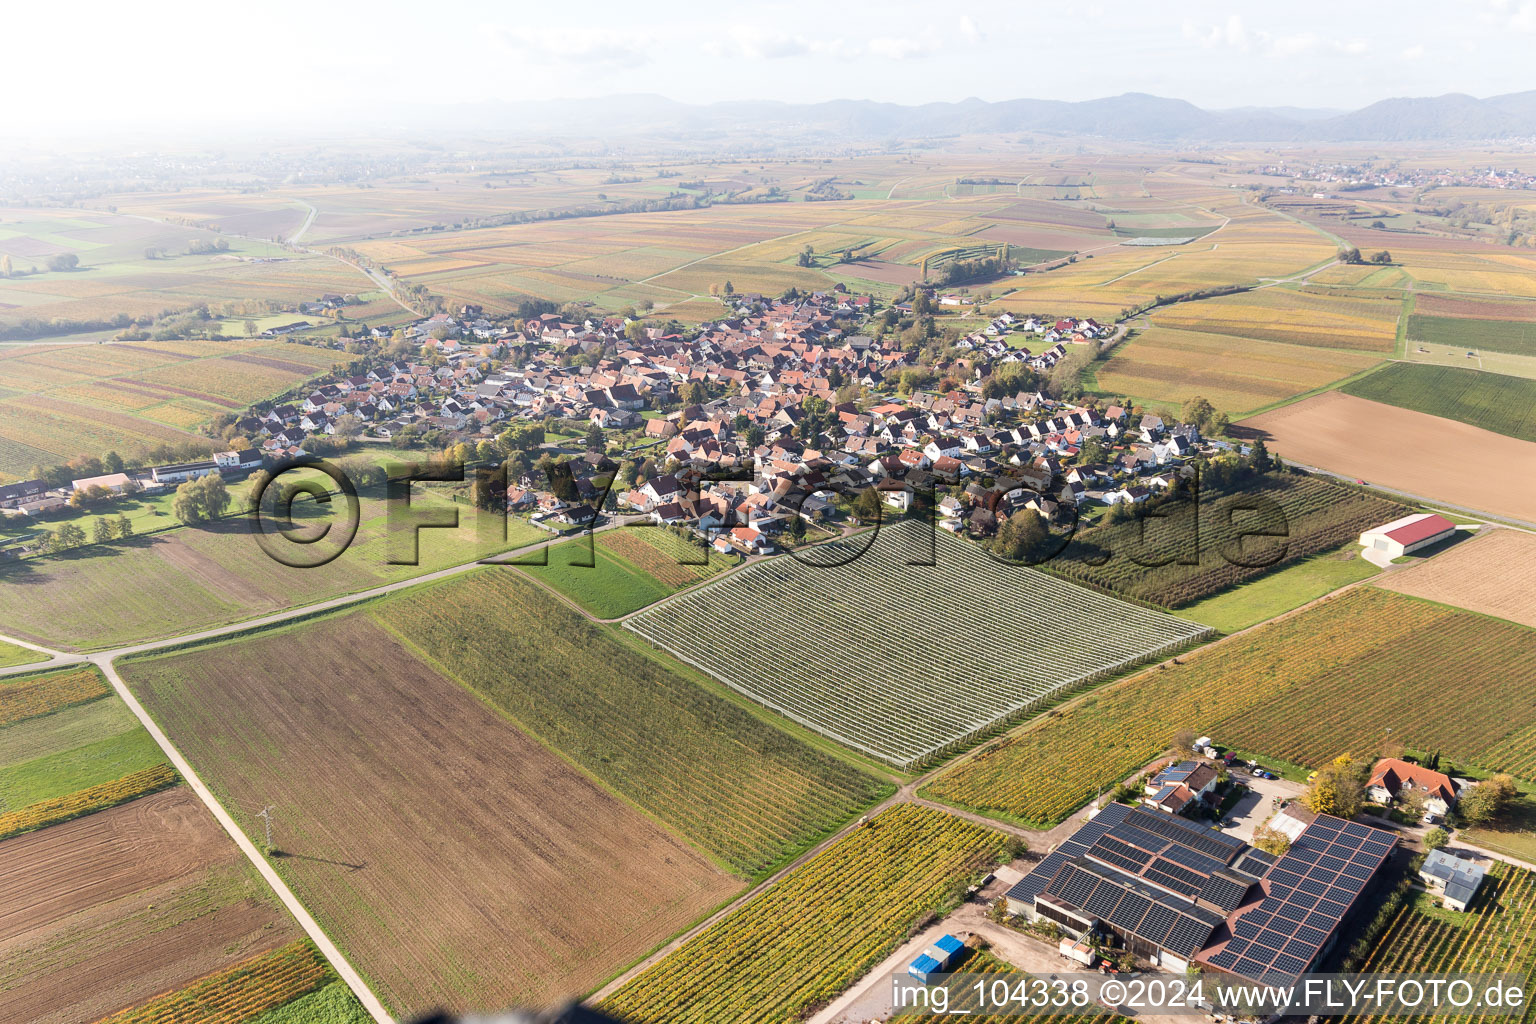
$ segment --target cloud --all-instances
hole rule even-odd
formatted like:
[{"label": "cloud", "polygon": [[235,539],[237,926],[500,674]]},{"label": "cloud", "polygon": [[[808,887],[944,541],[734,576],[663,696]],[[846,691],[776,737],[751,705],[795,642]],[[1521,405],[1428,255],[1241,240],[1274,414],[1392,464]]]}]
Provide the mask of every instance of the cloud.
[{"label": "cloud", "polygon": [[1402,50],[1400,55],[1403,59],[1410,60],[1416,60],[1420,59],[1425,55],[1426,49],[1423,43],[1408,47]]},{"label": "cloud", "polygon": [[935,48],[932,44],[919,39],[908,37],[878,37],[870,39],[866,48],[869,55],[894,60],[904,60],[926,55]]},{"label": "cloud", "polygon": [[1523,32],[1536,32],[1536,3],[1531,0],[1527,0],[1514,11],[1509,20],[1509,26],[1513,29]]},{"label": "cloud", "polygon": [[[1329,51],[1349,55],[1359,55],[1368,51],[1369,45],[1363,41],[1326,38],[1312,31],[1276,36],[1266,31],[1249,29],[1240,16],[1233,14],[1228,17],[1224,23],[1202,27],[1187,19],[1183,24],[1183,37],[1207,48],[1224,47],[1246,53],[1255,51],[1271,56],[1287,58],[1320,51]],[[1535,6],[1536,0],[1527,0]]]},{"label": "cloud", "polygon": [[714,56],[753,60],[777,60],[819,56],[851,56],[856,51],[840,39],[810,38],[797,34],[768,31],[750,25],[734,25],[723,38],[712,39],[704,44],[704,50]]},{"label": "cloud", "polygon": [[968,15],[962,15],[959,22],[959,33],[968,43],[975,44],[982,42],[985,37],[984,34],[974,20]]},{"label": "cloud", "polygon": [[607,65],[617,67],[633,67],[648,63],[657,41],[649,35],[600,30],[578,33],[540,29],[490,27],[491,37],[525,61],[548,64]]}]

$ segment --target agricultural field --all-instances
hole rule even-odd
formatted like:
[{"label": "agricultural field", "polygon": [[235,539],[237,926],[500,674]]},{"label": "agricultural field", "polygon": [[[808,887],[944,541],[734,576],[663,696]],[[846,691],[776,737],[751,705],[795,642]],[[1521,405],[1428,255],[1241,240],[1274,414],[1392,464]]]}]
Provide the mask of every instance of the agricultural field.
[{"label": "agricultural field", "polygon": [[[369,293],[375,288],[367,277],[333,258],[291,251],[268,241],[224,235],[199,227],[155,222],[103,209],[94,210],[0,207],[0,255],[11,257],[12,276],[0,279],[0,338],[63,337],[91,341],[133,319],[184,311],[203,304],[241,306],[261,300],[290,305],[328,293]],[[62,254],[76,255],[79,264],[74,270],[48,270],[47,259]],[[192,247],[210,247],[217,242],[228,248],[192,255]],[[64,321],[65,330],[50,325]]]},{"label": "agricultural field", "polygon": [[1429,560],[1381,578],[1377,585],[1392,591],[1498,617],[1536,628],[1536,588],[1527,582],[1536,571],[1536,535],[1519,530],[1483,527],[1475,539],[1463,542]]},{"label": "agricultural field", "polygon": [[801,1019],[813,1008],[838,994],[896,947],[918,920],[956,905],[974,878],[1006,856],[1007,841],[1000,834],[935,810],[908,803],[887,810],[799,867],[749,903],[696,936],[604,999],[601,1008],[635,1024],[736,1021],[742,1024]]},{"label": "agricultural field", "polygon": [[[910,767],[954,749],[1010,717],[1027,713],[1064,691],[1193,643],[1207,633],[1204,627],[1130,605],[1024,567],[1006,564],[937,530],[930,566],[908,564],[929,560],[921,524],[909,521],[869,536],[834,542],[800,558],[786,556],[762,562],[633,617],[624,626],[753,699],[818,732],[898,766]],[[964,620],[964,629],[937,624],[956,616]],[[914,615],[913,608],[928,609],[936,618]],[[741,609],[759,610],[744,620]]]},{"label": "agricultural field", "polygon": [[[274,561],[259,545],[248,516],[235,516],[194,527],[177,527],[153,535],[0,565],[0,618],[14,635],[50,646],[83,649],[107,647],[194,631],[385,584],[541,541],[549,536],[516,516],[507,520],[507,541],[482,538],[475,509],[454,504],[443,491],[417,484],[411,504],[413,512],[458,512],[460,525],[454,529],[422,529],[419,534],[419,565],[390,564],[387,538],[388,500],[368,490],[361,494],[357,538],[338,558],[319,568],[296,568]],[[306,528],[335,523],[339,531],[345,516],[338,500],[329,511],[307,498],[295,504],[295,520]]]},{"label": "agricultural field", "polygon": [[[280,1014],[291,1007],[292,1012],[315,1004],[307,1002],[308,996],[339,987],[345,996],[350,996],[322,955],[308,940],[301,940],[248,959],[176,991],[165,993],[143,1004],[114,1014],[99,1024],[241,1024],[268,1020],[267,1013]],[[333,995],[328,1006],[343,1015],[341,1019],[363,1022],[371,1020],[355,997],[338,999]]]},{"label": "agricultural field", "polygon": [[781,730],[782,721],[711,690],[622,630],[594,625],[510,568],[490,567],[457,580],[411,591],[371,607],[370,617],[505,715],[520,729],[565,756],[604,785],[672,827],[740,875],[761,878],[893,790],[836,754]]},{"label": "agricultural field", "polygon": [[1283,401],[1368,369],[1380,361],[1380,356],[1344,349],[1324,348],[1155,326],[1143,330],[1117,347],[1106,361],[1092,364],[1092,389],[1104,395],[1131,397],[1136,403],[1175,411],[1192,397],[1205,397],[1219,410],[1235,417]]},{"label": "agricultural field", "polygon": [[[1491,859],[1484,859],[1487,875],[1467,912],[1458,912],[1436,907],[1432,893],[1411,894],[1359,969],[1363,973],[1411,973],[1442,977],[1462,973],[1512,974],[1528,983],[1536,969],[1536,873]],[[1380,1016],[1365,1014],[1338,1018],[1347,1024],[1383,1020]],[[1504,1019],[1527,1021],[1534,1015],[1529,1003],[1521,1011],[1509,1013]],[[1426,1016],[1409,1019],[1428,1020],[1435,1018]]]},{"label": "agricultural field", "polygon": [[298,928],[190,789],[178,787],[0,843],[0,887],[7,911],[0,918],[0,1017],[3,1024],[70,1024],[93,1021],[285,944],[298,936]]},{"label": "agricultural field", "polygon": [[1456,421],[1520,440],[1536,442],[1536,380],[1460,368],[1393,362],[1364,377],[1344,384],[1339,390],[1354,396]]},{"label": "agricultural field", "polygon": [[1168,502],[1158,510],[1158,517],[1095,526],[1075,536],[1060,556],[1045,564],[1049,572],[1111,592],[1169,608],[1180,608],[1233,586],[1257,580],[1276,569],[1356,539],[1362,531],[1408,514],[1408,507],[1320,477],[1284,473],[1267,475],[1227,493],[1199,494],[1198,506],[1189,500]]},{"label": "agricultural field", "polygon": [[1263,437],[1271,452],[1289,461],[1390,487],[1439,503],[1468,506],[1516,519],[1529,519],[1536,508],[1536,477],[1507,471],[1509,466],[1530,465],[1536,458],[1536,444],[1503,436],[1453,421],[1336,392],[1322,394],[1243,421],[1239,427],[1250,437]]},{"label": "agricultural field", "polygon": [[47,660],[48,656],[24,647],[0,641],[0,669],[25,665]]},{"label": "agricultural field", "polygon": [[347,353],[265,339],[231,341],[129,342],[94,345],[35,345],[0,347],[0,461],[0,476],[15,478],[27,475],[33,466],[58,464],[80,455],[103,455],[112,449],[125,456],[137,456],[159,445],[209,440],[193,430],[214,418],[287,391],[351,358]]},{"label": "agricultural field", "polygon": [[1410,342],[1419,341],[1442,344],[1473,350],[1483,349],[1525,356],[1536,356],[1536,322],[1480,319],[1451,316],[1437,316],[1417,313],[1408,320],[1407,338]]},{"label": "agricultural field", "polygon": [[1389,353],[1396,348],[1397,326],[1403,303],[1396,299],[1348,298],[1276,287],[1169,306],[1152,314],[1153,322],[1164,327],[1331,349],[1347,349]]},{"label": "agricultural field", "polygon": [[[485,1006],[540,1005],[585,992],[735,892],[741,883],[518,729],[360,612],[120,666],[133,689],[247,833],[264,838],[255,811],[271,803],[277,869],[391,1011],[403,1017],[437,1006],[459,1011]],[[495,619],[479,618],[454,605],[453,629],[478,620],[507,624],[506,609]],[[653,736],[675,753],[671,735]]]},{"label": "agricultural field", "polygon": [[1536,631],[1366,586],[1351,591],[1183,658],[1180,665],[1150,671],[1097,691],[1030,724],[938,778],[924,790],[926,795],[988,814],[1045,827],[1063,819],[1100,789],[1114,785],[1165,751],[1177,729],[1193,728],[1235,747],[1316,768],[1344,751],[1367,757],[1388,734],[1411,750],[1442,750],[1448,762],[1469,763],[1530,778],[1536,774],[1531,738],[1536,726]]},{"label": "agricultural field", "polygon": [[[120,780],[138,780],[140,773],[166,766],[164,754],[121,701],[111,694],[97,669],[91,667],[61,670],[0,680],[0,836],[12,835],[103,806],[105,797],[117,794],[116,802],[138,794],[134,785]],[[175,780],[169,773],[159,784]]]},{"label": "agricultural field", "polygon": [[531,578],[567,596],[598,619],[612,619],[626,615],[740,563],[740,559],[709,550],[707,564],[680,564],[681,560],[704,561],[707,552],[655,527],[630,527],[567,541],[516,562]]},{"label": "agricultural field", "polygon": [[1208,625],[1224,633],[1233,633],[1260,623],[1351,584],[1367,579],[1381,571],[1376,566],[1360,556],[1358,545],[1351,543],[1336,550],[1309,556],[1263,576],[1180,608],[1180,615]]}]

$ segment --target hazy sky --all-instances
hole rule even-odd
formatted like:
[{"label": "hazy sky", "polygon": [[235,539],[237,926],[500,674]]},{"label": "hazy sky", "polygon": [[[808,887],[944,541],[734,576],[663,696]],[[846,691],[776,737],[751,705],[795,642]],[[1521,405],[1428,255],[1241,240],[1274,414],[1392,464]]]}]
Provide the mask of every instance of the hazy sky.
[{"label": "hazy sky", "polygon": [[1383,5],[1338,0],[1256,4],[1107,0],[1043,4],[981,0],[751,3],[442,0],[358,3],[275,0],[255,2],[17,3],[6,14],[8,95],[0,118],[8,137],[101,124],[124,125],[305,118],[363,105],[386,114],[394,103],[535,99],[650,92],[689,102],[760,98],[799,101],[851,98],[915,103],[968,97],[1085,99],[1135,90],[1181,98],[1209,108],[1256,105],[1354,108],[1387,96],[1465,92],[1480,96],[1536,88],[1536,0],[1412,0]]}]

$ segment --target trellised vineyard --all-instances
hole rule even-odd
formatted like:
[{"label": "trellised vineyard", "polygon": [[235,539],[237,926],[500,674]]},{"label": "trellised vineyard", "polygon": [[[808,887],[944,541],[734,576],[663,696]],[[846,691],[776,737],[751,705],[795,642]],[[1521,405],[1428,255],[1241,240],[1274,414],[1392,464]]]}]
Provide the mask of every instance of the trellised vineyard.
[{"label": "trellised vineyard", "polygon": [[8,725],[102,697],[108,692],[107,684],[98,671],[89,667],[82,670],[49,673],[16,681],[0,682],[0,725]]},{"label": "trellised vineyard", "polygon": [[[1443,975],[1466,972],[1511,974],[1529,981],[1536,972],[1536,874],[1498,861],[1487,861],[1487,873],[1477,895],[1465,913],[1432,910],[1424,905],[1433,899],[1427,893],[1406,902],[1360,968],[1360,973],[1405,973]],[[1519,1012],[1495,1018],[1506,1021],[1532,1021],[1536,1008],[1528,999]],[[1341,1024],[1383,1020],[1380,1016],[1358,1015],[1339,1018]],[[1444,1014],[1409,1017],[1413,1021],[1456,1018]],[[1392,1018],[1393,1024],[1406,1019]]]},{"label": "trellised vineyard", "polygon": [[1202,626],[1131,605],[1020,566],[1003,563],[939,531],[929,566],[906,564],[925,560],[924,525],[909,521],[883,530],[873,542],[860,536],[815,549],[816,566],[785,557],[754,566],[646,611],[625,623],[627,627],[743,693],[812,729],[900,766],[913,766],[966,743],[1004,720],[1037,710],[1061,692],[1179,649],[1211,632]]},{"label": "trellised vineyard", "polygon": [[[1226,494],[1201,493],[1198,528],[1187,504],[1163,508],[1163,518],[1098,526],[1079,534],[1047,568],[1056,575],[1169,608],[1181,607],[1232,586],[1252,580],[1275,568],[1353,541],[1361,532],[1412,512],[1407,506],[1320,478],[1284,474],[1261,478],[1263,482]],[[1242,539],[1242,535],[1274,529],[1280,536]],[[1279,514],[1255,508],[1262,503],[1277,506]],[[1183,564],[1191,556],[1199,559],[1195,564]]]},{"label": "trellised vineyard", "polygon": [[324,959],[310,942],[302,940],[247,960],[227,970],[206,977],[182,989],[162,995],[145,1004],[113,1015],[99,1024],[241,1024],[325,985],[335,977]]},{"label": "trellised vineyard", "polygon": [[1411,749],[1441,751],[1446,758],[1536,779],[1532,721],[1536,719],[1536,630],[1363,586],[1291,617],[1200,652],[1181,665],[1140,674],[1039,721],[934,781],[925,792],[934,797],[1008,818],[1050,825],[1158,756],[1180,728],[1208,732],[1222,743],[1316,767],[1345,751],[1367,757],[1388,734]]},{"label": "trellised vineyard", "polygon": [[807,1009],[833,998],[890,952],[925,915],[957,903],[973,876],[996,863],[1008,844],[1001,834],[917,804],[901,804],[883,813],[798,868],[759,897],[698,935],[623,986],[601,1008],[635,1024],[715,1024],[724,1020],[739,1023],[798,1020]]}]

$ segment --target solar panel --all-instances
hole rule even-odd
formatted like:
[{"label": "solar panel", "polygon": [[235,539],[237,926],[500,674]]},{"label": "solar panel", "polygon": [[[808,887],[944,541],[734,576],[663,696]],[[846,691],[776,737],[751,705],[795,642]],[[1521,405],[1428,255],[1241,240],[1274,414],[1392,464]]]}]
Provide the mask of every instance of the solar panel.
[{"label": "solar panel", "polygon": [[[1304,924],[1296,929],[1296,937],[1301,940],[1315,947],[1320,947],[1325,941],[1327,937],[1326,931],[1309,924]],[[1309,916],[1308,921],[1312,921]]]},{"label": "solar panel", "polygon": [[1147,870],[1144,877],[1173,891],[1192,898],[1199,890],[1199,885],[1191,883],[1159,868],[1154,867]]},{"label": "solar panel", "polygon": [[1250,944],[1248,940],[1241,938],[1235,938],[1229,941],[1225,949],[1228,952],[1239,955],[1245,952]]},{"label": "solar panel", "polygon": [[1179,845],[1172,845],[1163,851],[1162,856],[1172,860],[1181,865],[1204,874],[1210,874],[1224,866],[1224,862],[1208,855]]},{"label": "solar panel", "polygon": [[1161,945],[1163,940],[1179,919],[1177,912],[1172,908],[1162,904],[1154,903],[1141,923],[1139,935],[1151,942]]},{"label": "solar panel", "polygon": [[1336,921],[1342,919],[1348,908],[1345,906],[1326,899],[1320,902],[1317,908],[1318,912],[1329,916]]},{"label": "solar panel", "polygon": [[1289,939],[1287,935],[1277,930],[1277,926],[1273,926],[1262,931],[1256,936],[1248,953],[1249,957],[1260,958],[1267,958],[1278,952]]},{"label": "solar panel", "polygon": [[1182,916],[1163,943],[1165,947],[1181,957],[1187,957],[1204,944],[1213,930],[1212,926],[1190,918]]},{"label": "solar panel", "polygon": [[1336,856],[1330,855],[1326,855],[1319,859],[1319,868],[1334,874],[1337,874],[1342,871],[1347,863],[1347,861]]},{"label": "solar panel", "polygon": [[[1290,903],[1282,903],[1275,911],[1276,918],[1282,918],[1293,923],[1302,921],[1307,915],[1305,910]],[[1280,927],[1277,922],[1276,927]]]},{"label": "solar panel", "polygon": [[1317,898],[1323,897],[1328,892],[1328,887],[1321,882],[1314,878],[1309,877],[1301,880],[1298,887],[1300,891]]},{"label": "solar panel", "polygon": [[1267,964],[1244,957],[1239,960],[1236,966],[1236,972],[1251,978],[1262,978],[1267,968]]},{"label": "solar panel", "polygon": [[1238,956],[1228,950],[1225,950],[1213,956],[1210,962],[1216,967],[1224,969],[1231,969],[1238,961]]},{"label": "solar panel", "polygon": [[1299,957],[1282,954],[1275,959],[1273,967],[1287,976],[1296,976],[1305,970],[1310,957],[1304,959]]},{"label": "solar panel", "polygon": [[1326,914],[1318,913],[1309,914],[1305,921],[1305,926],[1325,932],[1334,926],[1334,922],[1328,918]]},{"label": "solar panel", "polygon": [[1127,893],[1108,918],[1111,923],[1128,931],[1135,932],[1138,925],[1152,904],[1151,900],[1134,893]]},{"label": "solar panel", "polygon": [[1205,900],[1227,911],[1234,910],[1240,905],[1248,890],[1246,885],[1218,876],[1213,876],[1201,890],[1200,897]]},{"label": "solar panel", "polygon": [[1251,914],[1238,919],[1234,926],[1234,933],[1241,938],[1252,939],[1258,935],[1262,926],[1251,920]]},{"label": "solar panel", "polygon": [[1293,886],[1300,880],[1301,876],[1295,872],[1288,869],[1282,865],[1277,865],[1269,874],[1268,878],[1273,883]]},{"label": "solar panel", "polygon": [[1144,866],[1143,861],[1137,858],[1127,856],[1105,849],[1100,846],[1096,846],[1087,853],[1116,867],[1134,874],[1138,874]]},{"label": "solar panel", "polygon": [[1334,833],[1341,831],[1345,824],[1344,820],[1320,814],[1309,827],[1308,831],[1314,830],[1320,835]]},{"label": "solar panel", "polygon": [[1082,906],[1093,916],[1103,918],[1108,916],[1110,911],[1114,908],[1124,894],[1124,889],[1112,882],[1102,881],[1088,898]]},{"label": "solar panel", "polygon": [[1302,939],[1298,938],[1285,943],[1283,952],[1309,960],[1316,952],[1319,944],[1308,942]]}]

